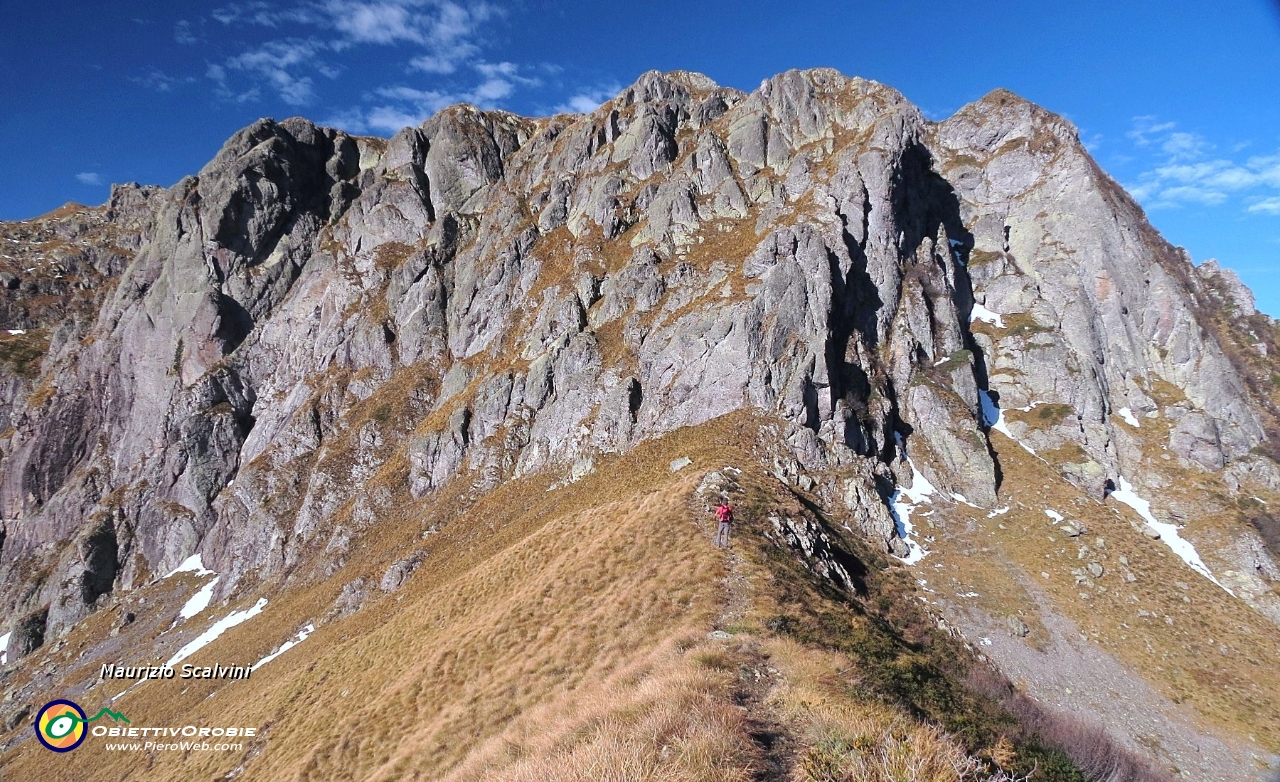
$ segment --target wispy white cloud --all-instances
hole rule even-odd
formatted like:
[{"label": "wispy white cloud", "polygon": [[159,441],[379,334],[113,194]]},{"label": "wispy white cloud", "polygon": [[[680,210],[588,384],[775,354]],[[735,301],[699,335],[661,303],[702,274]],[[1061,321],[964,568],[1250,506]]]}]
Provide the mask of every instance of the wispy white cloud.
[{"label": "wispy white cloud", "polygon": [[360,46],[404,47],[408,50],[407,71],[449,75],[468,65],[481,75],[482,82],[459,97],[487,104],[509,96],[522,77],[512,63],[487,64],[480,60],[482,25],[502,15],[501,9],[486,2],[461,3],[454,0],[306,0],[288,6],[251,0],[229,4],[212,11],[212,18],[223,25],[261,27],[295,34],[266,42],[211,66],[206,75],[216,83],[220,95],[229,100],[255,100],[268,90],[290,105],[305,105],[317,101],[316,76],[336,78],[342,69],[334,63],[339,54]]},{"label": "wispy white cloud", "polygon": [[554,112],[559,113],[589,113],[593,111],[606,101],[616,96],[621,90],[621,86],[615,83],[611,84],[578,90],[569,98],[555,107]]},{"label": "wispy white cloud", "polygon": [[[217,84],[220,94],[225,98],[243,102],[258,99],[264,87],[276,93],[282,101],[292,106],[307,105],[315,101],[314,80],[307,73],[316,72],[333,77],[339,72],[322,61],[319,56],[326,48],[323,42],[313,39],[288,38],[268,42],[226,60],[221,64],[210,64],[206,70],[206,76]],[[231,76],[234,72],[248,77],[249,87],[233,86]]]},{"label": "wispy white cloud", "polygon": [[1280,197],[1270,197],[1252,203],[1246,210],[1251,213],[1280,216]]},{"label": "wispy white cloud", "polygon": [[333,16],[336,29],[354,43],[392,44],[402,42],[422,43],[423,39],[416,15],[410,6],[394,3],[353,3],[336,0],[327,4]]},{"label": "wispy white cloud", "polygon": [[175,87],[195,82],[196,78],[189,76],[172,76],[157,68],[152,67],[142,74],[131,78],[133,82],[147,88],[160,92],[171,92]]},{"label": "wispy white cloud", "polygon": [[85,185],[96,186],[101,186],[103,182],[99,174],[95,172],[83,172],[76,174],[75,178],[81,183]]},{"label": "wispy white cloud", "polygon": [[478,3],[466,6],[447,0],[380,0],[376,2],[364,2],[357,0],[327,0],[320,7],[337,31],[352,43],[390,44],[409,43],[428,48],[435,55],[457,60],[473,55],[478,51],[472,40],[481,24],[494,16],[498,10],[486,3]]},{"label": "wispy white cloud", "polygon": [[484,23],[501,15],[501,9],[487,2],[460,3],[450,0],[313,0],[287,7],[261,2],[233,3],[214,10],[211,17],[225,25],[252,25],[268,28],[279,28],[290,24],[314,27],[329,37],[328,44],[334,51],[342,51],[357,45],[408,45],[420,50],[409,62],[410,68],[433,73],[452,73],[465,61],[478,55],[480,49],[477,38]]},{"label": "wispy white cloud", "polygon": [[483,77],[483,81],[464,95],[464,99],[483,108],[495,107],[496,103],[512,94],[517,87],[536,87],[542,83],[538,78],[525,75],[519,65],[506,61],[496,63],[478,62],[472,67]]},{"label": "wispy white cloud", "polygon": [[409,63],[410,69],[429,74],[438,74],[442,75],[454,73],[458,68],[454,56],[441,56],[434,54],[424,54],[411,59]]},{"label": "wispy white cloud", "polygon": [[1280,188],[1280,156],[1257,156],[1239,164],[1223,158],[1189,164],[1173,164],[1157,167],[1153,172],[1162,180],[1189,183],[1199,183],[1227,190],[1236,191],[1262,186]]},{"label": "wispy white cloud", "polygon": [[1224,202],[1227,198],[1227,194],[1209,187],[1197,185],[1186,185],[1162,188],[1159,192],[1159,197],[1163,202],[1176,203],[1181,202],[1198,203],[1210,206],[1215,206]]},{"label": "wispy white cloud", "polygon": [[403,86],[396,86],[392,87],[383,87],[376,90],[375,94],[380,97],[401,101],[415,103],[435,103],[441,100],[449,98],[447,94],[436,91],[424,90]]},{"label": "wispy white cloud", "polygon": [[509,62],[491,63],[481,62],[470,67],[483,78],[474,88],[456,91],[417,88],[401,85],[383,87],[374,91],[367,100],[375,105],[350,109],[336,114],[322,124],[329,124],[355,133],[370,132],[393,133],[405,127],[416,126],[443,108],[456,103],[470,103],[482,108],[494,108],[498,102],[509,96],[519,87],[537,86],[541,83],[539,79],[524,74],[520,66]]},{"label": "wispy white cloud", "polygon": [[184,45],[195,45],[198,41],[192,30],[192,26],[190,22],[186,20],[180,20],[175,24],[174,31],[174,40],[178,43]]},{"label": "wispy white cloud", "polygon": [[1160,147],[1165,153],[1169,155],[1171,160],[1185,160],[1198,158],[1213,150],[1214,146],[1197,134],[1185,132],[1170,132]]},{"label": "wispy white cloud", "polygon": [[[338,128],[354,134],[364,134],[368,133],[390,135],[406,127],[416,127],[435,112],[430,110],[417,112],[390,105],[381,105],[369,108],[359,107],[338,112],[320,120],[321,125]],[[447,101],[442,105],[448,105]]]},{"label": "wispy white cloud", "polygon": [[520,67],[514,63],[504,61],[496,63],[480,62],[474,66],[477,71],[487,78],[507,78],[528,83],[536,83],[537,79],[524,77],[520,72]]},{"label": "wispy white cloud", "polygon": [[[528,65],[485,56],[491,45],[489,28],[507,13],[491,0],[295,0],[273,4],[256,0],[237,0],[215,10],[200,23],[234,27],[241,33],[252,27],[255,35],[269,39],[207,65],[205,75],[222,99],[244,102],[276,97],[290,106],[325,106],[324,79],[338,79],[346,65],[364,70],[351,59],[356,50],[386,49],[392,56],[381,58],[398,71],[378,88],[369,90],[355,106],[329,106],[327,123],[354,132],[391,133],[419,123],[452,103],[467,102],[484,109],[500,109],[532,89],[566,94],[560,68],[549,64]],[[555,109],[561,111],[589,112],[618,92],[620,86],[612,84],[574,90]],[[554,104],[557,97],[546,97],[542,105]],[[183,26],[181,33],[200,28]]]},{"label": "wispy white cloud", "polygon": [[377,89],[367,100],[377,105],[352,108],[336,113],[321,121],[321,124],[339,128],[354,133],[378,133],[393,134],[403,128],[417,126],[441,109],[453,103],[460,102],[458,96],[447,92],[434,90],[422,90],[405,86],[392,86]]},{"label": "wispy white cloud", "polygon": [[481,27],[487,22],[501,15],[501,9],[484,2],[465,6],[446,0],[438,4],[435,15],[428,18],[429,23],[418,42],[425,51],[410,61],[410,67],[428,73],[453,73],[465,62],[473,59],[480,53]]},{"label": "wispy white cloud", "polygon": [[[380,130],[392,134],[406,127],[411,127],[419,125],[439,109],[423,109],[416,112],[410,112],[391,106],[379,106],[369,110],[365,115],[364,122],[369,129],[376,131]],[[450,102],[446,100],[438,104],[441,108]]]},{"label": "wispy white cloud", "polygon": [[[1254,156],[1242,161],[1211,155],[1218,147],[1199,134],[1177,130],[1175,122],[1159,122],[1154,116],[1134,117],[1132,130],[1127,134],[1137,147],[1158,150],[1163,159],[1141,174],[1128,188],[1132,196],[1150,209],[1164,209],[1190,205],[1218,206],[1227,203],[1234,196],[1245,196],[1249,191],[1280,190],[1280,154]],[[1248,198],[1247,213],[1272,214],[1270,203],[1280,199],[1254,195]],[[1249,146],[1248,142],[1231,146],[1231,152],[1239,152]]]},{"label": "wispy white cloud", "polygon": [[1133,118],[1131,130],[1126,135],[1139,146],[1144,147],[1149,146],[1152,142],[1152,136],[1157,136],[1166,133],[1176,127],[1176,122],[1158,122],[1155,116],[1147,115]]},{"label": "wispy white cloud", "polygon": [[315,24],[319,18],[314,9],[314,4],[306,4],[288,8],[282,8],[261,0],[253,0],[249,2],[234,2],[213,10],[210,15],[217,21],[225,25],[242,24],[249,24],[263,27],[274,28],[290,22],[308,23]]}]

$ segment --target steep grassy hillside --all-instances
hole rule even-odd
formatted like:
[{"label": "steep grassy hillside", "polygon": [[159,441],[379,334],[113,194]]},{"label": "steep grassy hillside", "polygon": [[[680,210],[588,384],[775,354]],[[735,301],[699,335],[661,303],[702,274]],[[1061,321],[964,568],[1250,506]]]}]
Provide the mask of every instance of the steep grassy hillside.
[{"label": "steep grassy hillside", "polygon": [[[1092,160],[1070,122],[1000,89],[935,123],[888,86],[821,69],[783,72],[746,94],[690,72],[649,73],[591,113],[532,118],[456,105],[389,139],[357,137],[298,118],[259,121],[235,134],[200,172],[166,189],[118,185],[107,204],[0,227],[0,641],[0,774],[150,779],[999,779],[1253,782],[1278,748],[1280,684],[1269,663],[1280,651],[1280,527],[1267,509],[1280,503],[1273,325],[1227,272],[1196,267],[1149,226],[1139,206]],[[39,748],[29,724],[54,697],[123,710],[138,727],[239,725],[262,732],[234,750],[117,752],[95,741],[64,757]],[[101,681],[101,668],[187,658],[199,664],[261,665],[249,681]],[[724,493],[740,507],[733,550],[711,548],[709,508]]]},{"label": "steep grassy hillside", "polygon": [[[785,779],[958,780],[1001,778],[996,765],[1043,780],[1084,780],[1068,759],[1018,723],[992,699],[963,685],[981,665],[914,604],[907,572],[887,558],[866,552],[832,519],[754,463],[756,429],[749,418],[733,416],[670,436],[609,462],[581,482],[555,489],[540,481],[511,481],[471,504],[458,492],[451,500],[406,510],[398,523],[382,525],[354,559],[327,582],[274,597],[261,614],[227,632],[191,659],[201,664],[249,662],[264,656],[308,622],[320,625],[315,633],[241,682],[149,681],[110,704],[139,726],[258,726],[260,734],[233,752],[107,752],[97,737],[66,756],[55,756],[28,739],[10,750],[0,763],[5,779],[60,778],[132,779],[715,780]],[[416,550],[423,562],[397,591],[373,597],[345,618],[330,609],[356,578],[376,583],[386,562]],[[828,542],[826,561],[840,563],[852,587],[817,574],[823,561],[789,545],[775,521],[785,518]],[[706,502],[724,492],[738,505],[740,522],[730,551],[712,548]],[[76,698],[93,711],[124,685],[108,681]],[[255,602],[247,593],[209,615]],[[668,464],[683,455],[693,463],[672,474]],[[142,590],[158,600],[168,578]],[[101,661],[80,660],[84,674]],[[66,648],[84,647],[74,633]]]}]

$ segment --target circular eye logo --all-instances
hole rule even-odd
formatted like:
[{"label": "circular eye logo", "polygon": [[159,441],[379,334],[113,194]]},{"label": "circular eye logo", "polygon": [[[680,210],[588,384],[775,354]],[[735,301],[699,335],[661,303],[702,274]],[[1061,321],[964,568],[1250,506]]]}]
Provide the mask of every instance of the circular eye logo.
[{"label": "circular eye logo", "polygon": [[86,715],[79,705],[69,700],[54,700],[45,705],[37,715],[34,726],[38,738],[41,744],[48,749],[57,752],[68,752],[79,746],[86,736]]}]

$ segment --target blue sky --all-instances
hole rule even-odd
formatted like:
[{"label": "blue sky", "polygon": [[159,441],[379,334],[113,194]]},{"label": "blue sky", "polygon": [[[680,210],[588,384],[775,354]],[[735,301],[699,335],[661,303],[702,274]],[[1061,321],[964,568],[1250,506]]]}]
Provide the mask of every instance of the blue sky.
[{"label": "blue sky", "polygon": [[300,115],[357,132],[387,135],[457,100],[534,115],[595,106],[650,68],[700,70],[720,83],[750,91],[765,77],[793,67],[829,66],[894,86],[936,120],[997,87],[1006,87],[1073,120],[1099,162],[1144,204],[1153,223],[1173,242],[1187,247],[1198,262],[1214,256],[1254,287],[1262,310],[1280,317],[1280,46],[1280,8],[1274,0],[1078,2],[880,2],[652,0],[644,3],[430,0],[289,0],[285,2],[73,2],[8,3],[0,52],[0,220],[29,218],[72,200],[93,204],[106,200],[111,182],[173,183],[206,163],[230,134],[259,117]]}]

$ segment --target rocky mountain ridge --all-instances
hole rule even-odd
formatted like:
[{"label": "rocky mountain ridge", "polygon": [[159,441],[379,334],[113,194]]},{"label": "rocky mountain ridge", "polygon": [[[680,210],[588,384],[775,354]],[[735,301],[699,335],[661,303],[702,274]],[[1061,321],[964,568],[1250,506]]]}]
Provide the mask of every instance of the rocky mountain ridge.
[{"label": "rocky mountain ridge", "polygon": [[[364,539],[397,510],[453,491],[474,499],[512,479],[551,473],[561,485],[589,476],[603,460],[682,429],[744,411],[767,417],[777,436],[760,444],[758,460],[886,551],[913,562],[923,551],[894,505],[914,482],[986,510],[999,507],[1011,480],[995,438],[1005,435],[1093,500],[1126,485],[1152,499],[1190,473],[1261,503],[1280,490],[1280,474],[1268,453],[1278,429],[1266,348],[1277,332],[1226,270],[1193,263],[1150,228],[1137,204],[1090,159],[1069,122],[1001,90],[934,124],[890,87],[824,70],[781,73],[747,95],[693,73],[649,73],[594,113],[533,119],[457,105],[387,140],[352,136],[299,119],[260,121],[236,134],[200,173],[166,189],[117,185],[106,208],[48,217],[38,228],[67,246],[31,244],[31,223],[6,228],[10,246],[58,260],[14,271],[3,315],[32,357],[5,366],[2,406],[11,423],[0,444],[0,602],[11,621],[10,662],[64,636],[87,617],[197,554],[220,575],[213,599],[322,581],[340,572]],[[1280,623],[1279,577],[1260,504],[1223,528],[1205,563],[1248,610]],[[1189,525],[1205,509],[1171,494],[1155,504],[1158,519]],[[1168,424],[1167,437],[1156,443],[1128,420]],[[1237,513],[1231,497],[1212,506]]]}]

